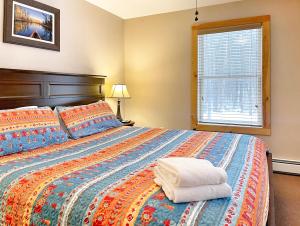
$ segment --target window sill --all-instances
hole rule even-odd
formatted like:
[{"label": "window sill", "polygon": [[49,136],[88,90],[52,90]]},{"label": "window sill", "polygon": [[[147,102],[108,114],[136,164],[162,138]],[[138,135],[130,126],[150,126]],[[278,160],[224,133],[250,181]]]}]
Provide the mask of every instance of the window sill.
[{"label": "window sill", "polygon": [[197,130],[215,132],[235,133],[245,134],[258,135],[270,136],[271,134],[271,130],[270,128],[262,127],[264,128],[258,127],[238,126],[225,125],[205,124],[193,124],[193,129]]}]

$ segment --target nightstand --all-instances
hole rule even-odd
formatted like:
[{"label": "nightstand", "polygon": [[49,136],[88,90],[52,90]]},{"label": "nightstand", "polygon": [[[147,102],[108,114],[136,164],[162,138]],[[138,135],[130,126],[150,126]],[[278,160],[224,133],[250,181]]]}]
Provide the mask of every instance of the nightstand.
[{"label": "nightstand", "polygon": [[134,126],[135,122],[130,120],[131,121],[123,122],[122,121],[123,126]]}]

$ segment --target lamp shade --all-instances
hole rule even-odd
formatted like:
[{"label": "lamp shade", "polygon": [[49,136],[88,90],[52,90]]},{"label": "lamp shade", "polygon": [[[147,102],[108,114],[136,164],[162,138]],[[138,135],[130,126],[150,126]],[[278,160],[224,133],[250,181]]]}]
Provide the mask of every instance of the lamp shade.
[{"label": "lamp shade", "polygon": [[130,96],[127,89],[126,85],[122,84],[116,84],[112,86],[112,90],[110,96],[108,97],[113,98],[130,98]]}]

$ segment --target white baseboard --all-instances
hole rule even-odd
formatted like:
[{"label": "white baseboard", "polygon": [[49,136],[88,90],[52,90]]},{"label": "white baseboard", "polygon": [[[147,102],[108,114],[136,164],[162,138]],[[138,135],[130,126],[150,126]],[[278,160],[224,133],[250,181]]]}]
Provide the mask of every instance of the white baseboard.
[{"label": "white baseboard", "polygon": [[296,174],[300,175],[300,162],[298,161],[283,160],[279,159],[273,159],[273,171],[276,172],[288,173],[292,174]]}]

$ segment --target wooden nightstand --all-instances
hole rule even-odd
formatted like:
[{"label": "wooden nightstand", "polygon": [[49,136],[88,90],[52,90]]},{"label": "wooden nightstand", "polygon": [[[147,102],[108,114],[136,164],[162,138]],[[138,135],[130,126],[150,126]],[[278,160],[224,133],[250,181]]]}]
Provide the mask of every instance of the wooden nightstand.
[{"label": "wooden nightstand", "polygon": [[134,126],[135,122],[130,120],[131,121],[126,122],[122,122],[123,124],[123,126]]}]

